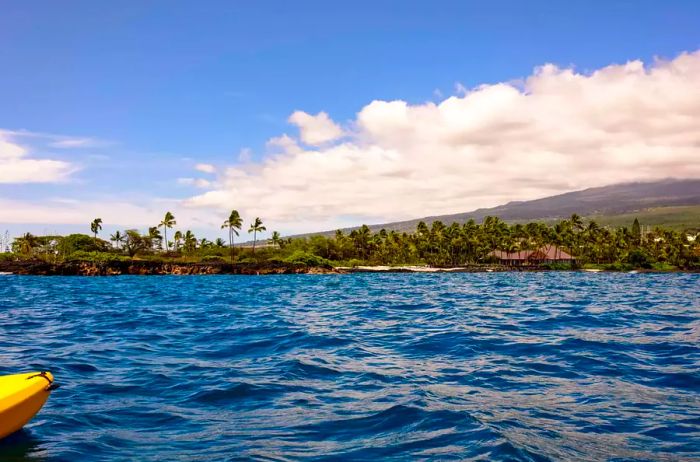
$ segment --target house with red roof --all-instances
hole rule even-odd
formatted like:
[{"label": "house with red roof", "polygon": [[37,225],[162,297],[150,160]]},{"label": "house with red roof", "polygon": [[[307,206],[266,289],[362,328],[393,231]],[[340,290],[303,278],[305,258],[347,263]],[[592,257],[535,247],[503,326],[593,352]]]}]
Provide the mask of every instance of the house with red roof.
[{"label": "house with red roof", "polygon": [[496,258],[501,264],[509,266],[533,266],[550,263],[575,263],[575,258],[558,246],[550,245],[534,250],[524,250],[513,252],[508,252],[500,250],[496,250],[489,253],[489,256]]}]

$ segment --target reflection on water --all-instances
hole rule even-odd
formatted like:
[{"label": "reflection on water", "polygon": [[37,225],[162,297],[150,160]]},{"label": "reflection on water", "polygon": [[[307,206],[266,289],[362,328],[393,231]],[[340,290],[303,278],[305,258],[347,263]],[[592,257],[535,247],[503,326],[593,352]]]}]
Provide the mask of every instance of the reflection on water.
[{"label": "reflection on water", "polygon": [[415,459],[538,460],[700,460],[700,274],[593,274],[562,273],[492,274],[377,274],[249,277],[229,276],[81,278],[4,277],[0,292],[0,374],[50,368],[62,385],[28,429],[0,443],[0,460],[193,460],[270,459],[411,460]]},{"label": "reflection on water", "polygon": [[45,454],[41,447],[40,440],[32,435],[33,432],[23,429],[5,438],[0,440],[0,459],[4,462],[29,462],[42,461],[46,460]]}]

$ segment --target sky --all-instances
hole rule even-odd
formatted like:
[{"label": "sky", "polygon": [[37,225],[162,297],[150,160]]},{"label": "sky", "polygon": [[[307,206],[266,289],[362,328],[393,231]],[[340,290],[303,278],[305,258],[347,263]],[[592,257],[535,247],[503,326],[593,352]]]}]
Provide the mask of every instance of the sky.
[{"label": "sky", "polygon": [[61,2],[29,1],[3,2],[0,17],[0,231],[46,233],[88,232],[91,219],[103,218],[105,232],[156,225],[168,209],[176,216],[178,227],[212,239],[226,234],[219,229],[232,208],[240,211],[246,224],[261,216],[268,229],[287,234],[461,212],[606,184],[671,177],[700,177],[700,2],[692,1],[433,1],[276,2],[184,1]]}]

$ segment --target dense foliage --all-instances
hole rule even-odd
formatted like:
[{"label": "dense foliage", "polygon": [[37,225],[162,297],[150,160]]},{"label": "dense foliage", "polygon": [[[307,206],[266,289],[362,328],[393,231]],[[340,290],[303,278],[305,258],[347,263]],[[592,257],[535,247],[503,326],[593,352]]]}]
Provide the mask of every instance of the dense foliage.
[{"label": "dense foliage", "polygon": [[[175,231],[170,242],[163,238],[176,223],[175,217],[168,212],[161,223],[144,234],[132,229],[113,234],[109,242],[98,238],[102,220],[96,219],[91,225],[92,236],[77,234],[65,236],[34,236],[28,233],[14,240],[12,247],[12,256],[22,258],[41,258],[59,261],[80,259],[101,262],[130,258],[212,263],[234,262],[247,263],[281,262],[312,266],[372,264],[377,265],[427,264],[434,266],[459,266],[498,263],[491,251],[498,250],[510,252],[539,249],[545,246],[555,246],[574,256],[577,266],[588,265],[611,269],[648,268],[665,269],[700,269],[700,242],[697,231],[675,231],[658,228],[644,233],[636,219],[629,227],[612,228],[599,226],[595,221],[584,222],[577,214],[552,226],[537,222],[510,225],[495,217],[486,217],[481,225],[474,222],[445,224],[437,220],[429,226],[421,221],[413,233],[380,230],[374,234],[367,225],[346,234],[339,230],[331,237],[317,235],[306,238],[283,238],[275,231],[271,239],[261,245],[257,241],[257,233],[266,230],[259,217],[249,226],[256,246],[234,246],[234,236],[238,236],[243,223],[235,209],[221,227],[228,231],[228,239],[212,241],[197,238],[191,231]],[[549,262],[550,269],[563,269],[571,266]]]}]

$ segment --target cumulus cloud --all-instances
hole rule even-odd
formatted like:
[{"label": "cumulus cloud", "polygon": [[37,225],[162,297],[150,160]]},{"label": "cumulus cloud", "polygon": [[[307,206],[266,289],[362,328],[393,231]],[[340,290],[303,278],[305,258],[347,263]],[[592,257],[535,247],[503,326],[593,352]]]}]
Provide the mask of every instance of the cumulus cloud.
[{"label": "cumulus cloud", "polygon": [[302,111],[296,111],[289,117],[288,121],[299,128],[301,140],[306,144],[312,146],[319,146],[342,137],[344,133],[341,127],[332,120],[326,112],[320,112],[316,115],[312,115]]},{"label": "cumulus cloud", "polygon": [[299,127],[303,146],[286,134],[269,141],[270,152],[262,162],[220,169],[215,187],[186,201],[189,207],[238,208],[244,212],[282,223],[308,223],[311,230],[320,222],[397,220],[435,214],[460,212],[500,204],[510,200],[526,200],[577,189],[627,181],[650,180],[668,177],[700,177],[700,52],[682,54],[672,60],[657,60],[646,66],[640,61],[611,65],[587,74],[546,63],[523,80],[484,85],[470,89],[458,88],[458,93],[437,103],[411,104],[404,101],[372,101],[359,111],[348,136],[324,112],[313,116],[297,110],[288,120]]},{"label": "cumulus cloud", "polygon": [[39,159],[28,157],[29,152],[26,148],[12,141],[2,132],[0,132],[0,183],[45,183],[58,182],[66,180],[70,174],[77,170],[74,166],[67,162],[49,159]]}]

